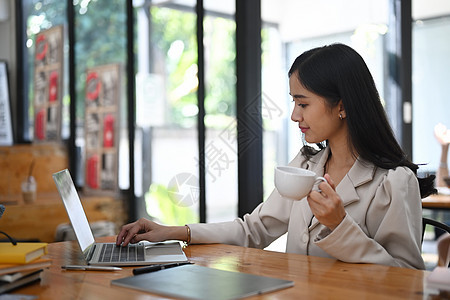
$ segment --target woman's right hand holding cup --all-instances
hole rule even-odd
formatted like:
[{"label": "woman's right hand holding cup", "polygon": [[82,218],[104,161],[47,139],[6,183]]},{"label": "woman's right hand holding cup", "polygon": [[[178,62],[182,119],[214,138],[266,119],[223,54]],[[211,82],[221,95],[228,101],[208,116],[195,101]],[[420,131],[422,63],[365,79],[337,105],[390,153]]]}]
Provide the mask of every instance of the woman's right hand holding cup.
[{"label": "woman's right hand holding cup", "polygon": [[345,217],[346,213],[342,200],[335,190],[335,185],[331,178],[329,174],[324,175],[326,182],[320,182],[319,187],[320,191],[313,190],[308,194],[307,200],[313,214],[321,224],[333,230],[340,224]]}]

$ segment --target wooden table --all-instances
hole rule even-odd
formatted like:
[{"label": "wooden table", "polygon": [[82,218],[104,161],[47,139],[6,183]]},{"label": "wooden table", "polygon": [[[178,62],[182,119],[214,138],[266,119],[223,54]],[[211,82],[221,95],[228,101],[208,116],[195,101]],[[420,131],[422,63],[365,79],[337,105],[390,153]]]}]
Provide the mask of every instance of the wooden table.
[{"label": "wooden table", "polygon": [[[184,249],[187,256],[197,265],[226,270],[269,276],[295,281],[294,287],[289,288],[249,298],[250,299],[367,299],[373,298],[382,299],[436,299],[438,292],[424,289],[425,279],[429,272],[425,271],[366,264],[349,264],[330,259],[294,254],[281,253],[242,247],[218,244],[209,245],[191,245]],[[53,265],[42,273],[40,283],[33,284],[14,291],[15,294],[38,295],[40,299],[161,299],[161,296],[154,295],[131,289],[110,285],[110,280],[131,276],[133,267],[127,267],[120,271],[112,272],[86,271],[69,271],[61,270],[61,265],[82,263],[78,245],[74,241],[49,244],[49,257],[53,259]],[[112,238],[103,238],[102,240],[112,240]]]},{"label": "wooden table", "polygon": [[432,195],[422,200],[422,207],[427,209],[442,210],[450,210],[450,195],[436,194],[438,195]]}]

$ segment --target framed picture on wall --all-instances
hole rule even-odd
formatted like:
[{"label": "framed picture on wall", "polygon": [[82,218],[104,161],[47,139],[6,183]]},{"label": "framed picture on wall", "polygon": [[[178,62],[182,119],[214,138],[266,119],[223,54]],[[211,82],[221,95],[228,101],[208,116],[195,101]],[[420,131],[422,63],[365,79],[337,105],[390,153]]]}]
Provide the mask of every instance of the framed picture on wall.
[{"label": "framed picture on wall", "polygon": [[12,122],[10,105],[9,86],[8,76],[7,63],[4,61],[0,61],[0,146],[9,146],[13,144]]}]

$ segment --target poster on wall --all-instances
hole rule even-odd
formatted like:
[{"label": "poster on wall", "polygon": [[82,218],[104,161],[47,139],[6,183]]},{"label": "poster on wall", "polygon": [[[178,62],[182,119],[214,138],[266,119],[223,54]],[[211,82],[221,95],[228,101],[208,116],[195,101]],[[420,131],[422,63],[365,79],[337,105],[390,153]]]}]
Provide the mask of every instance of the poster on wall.
[{"label": "poster on wall", "polygon": [[35,45],[34,93],[33,105],[34,107],[34,142],[40,142],[59,141],[61,137],[62,92],[63,70],[63,25],[57,26],[41,32],[36,36]]},{"label": "poster on wall", "polygon": [[85,96],[85,147],[86,151],[85,160],[85,191],[87,194],[111,192],[115,192],[118,188],[118,139],[119,123],[118,106],[121,93],[120,88],[121,83],[120,78],[120,64],[111,64],[91,68],[86,71]]},{"label": "poster on wall", "polygon": [[10,106],[9,87],[8,77],[7,66],[6,62],[0,60],[0,146],[9,146],[13,144],[13,140],[12,123]]}]

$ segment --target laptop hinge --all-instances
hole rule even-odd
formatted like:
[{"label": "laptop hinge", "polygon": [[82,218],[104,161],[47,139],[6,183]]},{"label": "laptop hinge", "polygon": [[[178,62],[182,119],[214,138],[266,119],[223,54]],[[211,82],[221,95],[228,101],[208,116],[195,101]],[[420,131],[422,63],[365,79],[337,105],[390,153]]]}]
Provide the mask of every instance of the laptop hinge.
[{"label": "laptop hinge", "polygon": [[90,246],[90,249],[87,259],[86,259],[88,263],[90,262],[93,256],[96,246],[96,244],[94,244],[94,246],[93,244],[91,248]]}]

